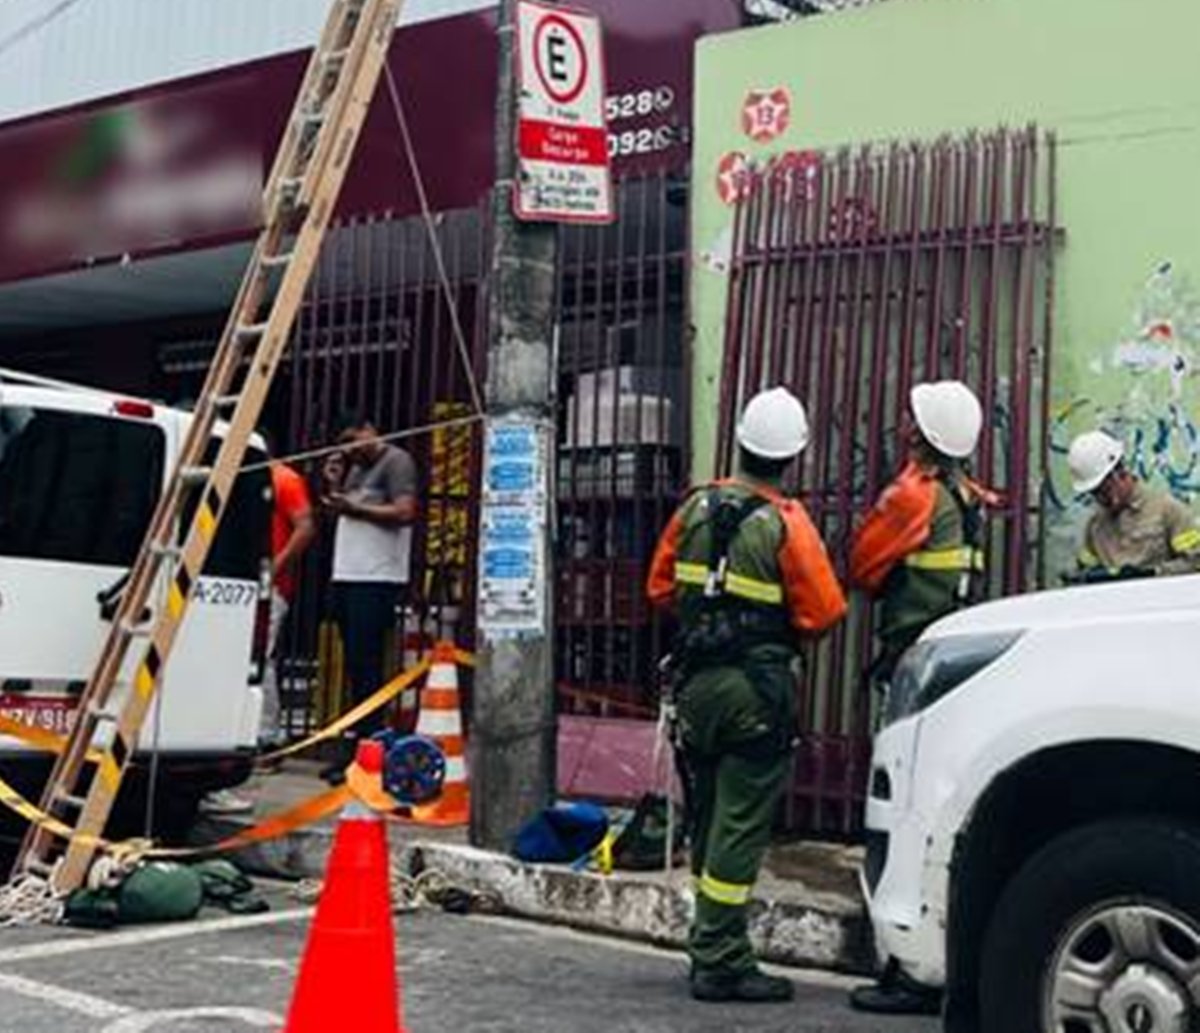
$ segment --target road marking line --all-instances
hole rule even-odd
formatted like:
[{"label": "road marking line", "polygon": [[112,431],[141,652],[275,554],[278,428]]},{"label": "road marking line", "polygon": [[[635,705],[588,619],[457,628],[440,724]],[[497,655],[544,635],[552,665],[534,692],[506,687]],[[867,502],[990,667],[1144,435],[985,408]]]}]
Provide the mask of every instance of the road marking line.
[{"label": "road marking line", "polygon": [[[571,928],[540,923],[534,920],[492,915],[470,915],[468,921],[502,927],[533,934],[580,941],[621,951],[664,960],[685,960],[682,948],[661,947],[609,935]],[[805,985],[838,990],[848,990],[863,983],[865,979],[817,969],[801,968],[761,962],[760,967],[765,971]]]},{"label": "road marking line", "polygon": [[255,968],[293,972],[296,967],[292,962],[283,959],[273,958],[249,958],[232,955],[219,955],[207,960],[215,964],[250,967]]},{"label": "road marking line", "polygon": [[0,965],[116,948],[136,947],[141,945],[211,934],[280,924],[309,919],[313,912],[312,908],[300,908],[284,911],[248,916],[238,916],[207,920],[172,926],[133,930],[126,932],[99,935],[82,939],[31,944],[0,951]]},{"label": "road marking line", "polygon": [[0,973],[0,989],[49,1004],[96,1019],[121,1019],[130,1014],[131,1009],[88,994],[59,987],[14,975]]},{"label": "road marking line", "polygon": [[284,1020],[279,1015],[256,1008],[195,1007],[191,1008],[127,1014],[104,1028],[102,1033],[145,1033],[157,1027],[187,1019],[215,1019],[234,1020],[249,1026],[266,1029],[277,1029]]}]

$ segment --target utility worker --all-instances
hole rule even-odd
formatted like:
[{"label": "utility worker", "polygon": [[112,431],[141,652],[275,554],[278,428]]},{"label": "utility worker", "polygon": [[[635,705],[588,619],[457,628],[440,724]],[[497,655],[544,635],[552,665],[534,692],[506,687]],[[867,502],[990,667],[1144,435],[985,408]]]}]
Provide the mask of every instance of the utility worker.
[{"label": "utility worker", "polygon": [[907,462],[898,477],[888,486],[854,536],[850,561],[852,583],[880,600],[881,609],[878,631],[881,647],[871,672],[876,681],[886,683],[903,653],[931,623],[971,601],[983,573],[982,532],[982,504],[994,498],[967,477],[963,462],[975,451],[982,428],[982,410],[976,395],[964,384],[953,380],[915,385],[910,394],[911,414],[906,426]]},{"label": "utility worker", "polygon": [[[931,623],[973,601],[983,574],[982,506],[999,500],[967,478],[963,463],[977,447],[983,420],[981,403],[967,386],[957,381],[917,384],[910,393],[910,414],[904,430],[908,461],[897,478],[886,488],[853,538],[850,564],[852,583],[880,600],[878,631],[880,645],[867,679],[885,687],[901,657]],[[878,983],[853,990],[850,1000],[855,1009],[882,1014],[936,1014],[940,1008],[940,993],[907,980],[895,965],[888,965]]]},{"label": "utility worker", "polygon": [[794,741],[797,684],[794,671],[802,642],[823,632],[843,617],[847,606],[824,547],[803,506],[780,492],[782,474],[809,442],[805,408],[788,390],[777,388],[757,395],[746,406],[737,431],[741,476],[694,490],[669,522],[655,552],[647,591],[653,604],[675,607],[680,630],[672,660],[678,687],[676,733],[688,795],[693,873],[697,881],[696,914],[689,941],[692,996],[701,1001],[784,1001],[793,997],[792,983],[760,972],[747,933],[747,908],[766,849]]},{"label": "utility worker", "polygon": [[1123,444],[1100,430],[1079,435],[1071,444],[1067,459],[1073,487],[1078,494],[1091,494],[1099,506],[1086,527],[1075,580],[1083,582],[1192,573],[1200,570],[1200,530],[1190,509],[1167,493],[1154,492],[1143,485],[1125,466]]}]

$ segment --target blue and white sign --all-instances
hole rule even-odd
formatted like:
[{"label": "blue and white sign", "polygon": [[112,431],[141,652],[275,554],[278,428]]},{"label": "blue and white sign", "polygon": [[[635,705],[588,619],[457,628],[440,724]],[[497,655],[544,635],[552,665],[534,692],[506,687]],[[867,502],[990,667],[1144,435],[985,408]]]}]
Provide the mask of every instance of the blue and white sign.
[{"label": "blue and white sign", "polygon": [[545,554],[548,517],[548,433],[535,422],[515,417],[491,421],[487,427],[481,536],[479,623],[484,634],[494,639],[544,634],[546,585]]}]

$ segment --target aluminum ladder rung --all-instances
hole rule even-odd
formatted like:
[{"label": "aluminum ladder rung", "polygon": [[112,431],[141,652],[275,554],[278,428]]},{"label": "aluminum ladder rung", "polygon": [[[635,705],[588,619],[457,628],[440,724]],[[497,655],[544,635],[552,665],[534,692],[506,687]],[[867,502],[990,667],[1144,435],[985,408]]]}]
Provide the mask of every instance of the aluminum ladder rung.
[{"label": "aluminum ladder rung", "polygon": [[120,719],[120,712],[106,705],[94,703],[89,706],[88,711],[94,721],[108,723],[117,723]]},{"label": "aluminum ladder rung", "polygon": [[260,265],[268,269],[273,269],[284,268],[290,264],[294,257],[294,252],[285,252],[266,256],[259,259]]},{"label": "aluminum ladder rung", "polygon": [[239,341],[247,341],[260,339],[264,335],[269,324],[265,322],[239,325],[236,330],[235,334]]},{"label": "aluminum ladder rung", "polygon": [[149,638],[153,636],[154,631],[154,627],[153,623],[143,622],[124,621],[121,625],[123,631],[131,638]]},{"label": "aluminum ladder rung", "polygon": [[184,466],[179,472],[179,477],[182,484],[191,487],[206,484],[212,475],[214,469],[210,466]]},{"label": "aluminum ladder rung", "polygon": [[33,856],[25,857],[24,864],[24,868],[35,875],[37,875],[47,878],[52,875],[55,869],[54,865],[44,861],[40,858]]},{"label": "aluminum ladder rung", "polygon": [[306,178],[304,174],[281,177],[276,188],[276,200],[278,204],[296,206],[305,185]]},{"label": "aluminum ladder rung", "polygon": [[157,557],[170,560],[177,561],[182,557],[182,549],[176,545],[166,545],[156,542],[149,546],[150,553]]},{"label": "aluminum ladder rung", "polygon": [[84,797],[61,791],[55,791],[55,800],[79,811],[83,810],[87,802],[86,797]]},{"label": "aluminum ladder rung", "polygon": [[303,128],[318,127],[324,124],[328,119],[329,115],[327,111],[323,110],[319,111],[302,111],[297,115],[296,120]]}]

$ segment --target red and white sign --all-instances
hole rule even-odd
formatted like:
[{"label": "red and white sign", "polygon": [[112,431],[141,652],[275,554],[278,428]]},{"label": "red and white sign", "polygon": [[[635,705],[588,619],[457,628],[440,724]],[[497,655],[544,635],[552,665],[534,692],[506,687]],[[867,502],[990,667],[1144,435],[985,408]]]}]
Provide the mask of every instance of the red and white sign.
[{"label": "red and white sign", "polygon": [[752,184],[752,169],[749,161],[745,154],[735,151],[724,155],[718,163],[715,180],[718,197],[726,205],[734,205],[749,196]]},{"label": "red and white sign", "polygon": [[742,128],[746,135],[756,142],[768,143],[783,135],[791,125],[792,103],[790,92],[784,86],[769,90],[756,90],[749,92],[743,104],[742,117]]},{"label": "red and white sign", "polygon": [[601,22],[593,14],[527,0],[518,3],[518,72],[519,94],[517,138],[518,181],[515,187],[515,211],[519,218],[531,221],[608,223],[616,218],[605,108],[606,83]]}]

